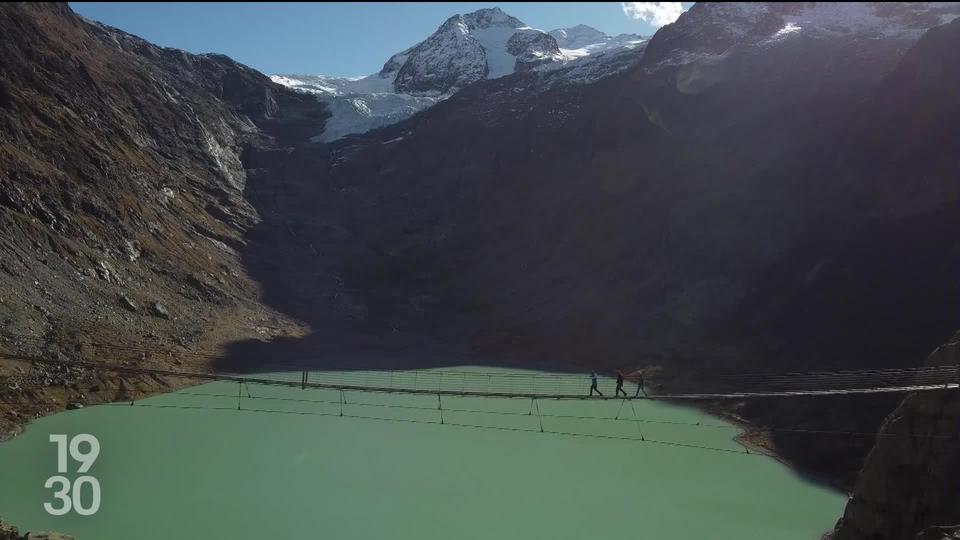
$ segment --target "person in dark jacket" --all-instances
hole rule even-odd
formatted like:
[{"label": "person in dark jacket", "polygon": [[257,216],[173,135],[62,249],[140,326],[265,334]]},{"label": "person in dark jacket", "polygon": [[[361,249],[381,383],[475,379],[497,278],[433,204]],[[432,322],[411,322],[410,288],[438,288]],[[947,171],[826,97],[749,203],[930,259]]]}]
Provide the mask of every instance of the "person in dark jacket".
[{"label": "person in dark jacket", "polygon": [[642,371],[636,371],[637,381],[637,387],[635,397],[639,397],[641,390],[646,397],[647,394],[644,387],[644,379]]},{"label": "person in dark jacket", "polygon": [[618,370],[617,373],[616,388],[615,395],[618,396],[622,393],[626,398],[627,396],[626,390],[623,390],[624,378],[622,372]]}]

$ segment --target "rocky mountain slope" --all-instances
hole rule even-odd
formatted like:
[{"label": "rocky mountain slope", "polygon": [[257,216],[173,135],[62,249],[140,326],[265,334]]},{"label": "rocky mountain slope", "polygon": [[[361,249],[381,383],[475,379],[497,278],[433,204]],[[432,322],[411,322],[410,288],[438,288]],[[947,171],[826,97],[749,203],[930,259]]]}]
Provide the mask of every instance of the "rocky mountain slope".
[{"label": "rocky mountain slope", "polygon": [[270,77],[276,82],[316,96],[329,105],[332,116],[323,133],[317,135],[317,140],[326,142],[395,123],[448,97],[460,89],[481,80],[501,77],[517,72],[536,70],[550,72],[559,68],[561,73],[550,73],[551,80],[562,78],[569,83],[583,83],[616,73],[628,66],[623,57],[629,54],[631,61],[638,61],[645,38],[630,33],[612,37],[585,25],[545,32],[531,28],[498,8],[490,8],[451,17],[425,40],[391,57],[377,74],[356,78],[329,77],[320,75],[275,75]]},{"label": "rocky mountain slope", "polygon": [[[156,46],[118,30],[84,21],[63,4],[4,4],[0,12],[0,214],[0,353],[144,361],[187,352],[211,352],[222,342],[243,337],[279,335],[302,331],[296,322],[257,302],[257,287],[239,262],[245,233],[258,222],[257,210],[242,195],[252,177],[243,162],[246,151],[279,151],[321,129],[329,113],[315,100],[270,82],[265,76],[220,55],[197,56]],[[43,373],[21,364],[0,362],[0,377],[12,377],[0,390],[4,402],[20,402],[28,409],[0,414],[0,432],[19,424],[34,414],[88,399],[93,386],[115,396],[116,382],[78,381],[89,373]],[[157,382],[143,381],[144,390]]]}]

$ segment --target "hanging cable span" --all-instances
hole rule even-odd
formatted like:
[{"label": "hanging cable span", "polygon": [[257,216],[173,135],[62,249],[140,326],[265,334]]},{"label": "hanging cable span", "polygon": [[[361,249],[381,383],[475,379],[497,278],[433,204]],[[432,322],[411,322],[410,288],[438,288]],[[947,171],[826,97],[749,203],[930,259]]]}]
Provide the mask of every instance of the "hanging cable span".
[{"label": "hanging cable span", "polygon": [[[110,371],[124,374],[182,378],[211,381],[231,381],[241,383],[319,389],[327,389],[362,392],[505,398],[576,400],[607,400],[616,399],[633,400],[654,399],[677,400],[708,400],[897,393],[959,389],[955,368],[949,366],[933,379],[928,377],[915,380],[900,379],[893,382],[875,379],[870,383],[873,376],[863,375],[855,386],[848,381],[841,385],[827,385],[836,381],[823,380],[816,386],[793,389],[771,388],[756,386],[709,392],[661,393],[653,396],[637,395],[624,397],[610,396],[589,396],[584,390],[584,380],[578,375],[555,375],[535,373],[445,372],[462,374],[462,378],[448,377],[449,384],[444,387],[443,371],[384,372],[315,372],[311,381],[302,373],[299,381],[292,379],[293,373],[255,376],[221,373],[197,372],[95,362],[54,360],[2,354],[1,358],[18,361]],[[339,380],[330,380],[333,375]]]}]

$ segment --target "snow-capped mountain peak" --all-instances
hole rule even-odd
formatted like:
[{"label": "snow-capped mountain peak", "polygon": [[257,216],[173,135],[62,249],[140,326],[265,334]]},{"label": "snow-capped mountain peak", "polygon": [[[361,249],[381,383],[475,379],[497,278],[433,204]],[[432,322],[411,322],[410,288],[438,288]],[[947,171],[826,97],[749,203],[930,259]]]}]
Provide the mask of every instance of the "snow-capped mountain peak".
[{"label": "snow-capped mountain peak", "polygon": [[457,15],[444,22],[436,32],[419,44],[390,58],[381,70],[379,76],[384,79],[393,78],[393,86],[395,90],[413,94],[442,94],[486,77],[489,70],[483,47],[477,37],[471,34],[468,24],[461,15]]},{"label": "snow-capped mountain peak", "polygon": [[564,60],[555,39],[547,33],[530,28],[520,21],[496,7],[450,17],[426,40],[390,58],[379,72],[380,78],[392,78],[395,91],[423,95],[440,95],[449,93],[484,78],[495,78],[546,63]]},{"label": "snow-capped mountain peak", "polygon": [[[274,82],[314,94],[329,103],[333,115],[320,139],[329,141],[350,133],[359,133],[400,120],[451,95],[459,89],[483,79],[497,78],[523,71],[555,71],[550,79],[557,80],[570,72],[575,82],[585,82],[623,69],[630,63],[605,53],[619,48],[628,52],[645,39],[629,33],[613,37],[585,25],[547,32],[529,27],[522,21],[495,7],[449,17],[436,31],[424,40],[390,57],[379,72],[365,77],[346,78],[317,75],[273,75]],[[571,63],[590,55],[596,55],[597,65],[578,67]],[[572,69],[554,70],[569,65]],[[611,69],[604,70],[607,60]]]},{"label": "snow-capped mountain peak", "polygon": [[526,26],[520,20],[503,12],[499,7],[481,9],[462,16],[462,20],[467,24],[468,28],[472,31],[479,29],[485,29],[497,27],[508,28],[520,28]]}]

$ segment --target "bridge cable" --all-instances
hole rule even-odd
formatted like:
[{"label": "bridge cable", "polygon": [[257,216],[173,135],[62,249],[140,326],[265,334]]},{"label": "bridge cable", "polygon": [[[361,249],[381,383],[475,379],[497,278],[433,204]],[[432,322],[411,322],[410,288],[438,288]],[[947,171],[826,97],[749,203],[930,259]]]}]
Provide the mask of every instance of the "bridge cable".
[{"label": "bridge cable", "polygon": [[[540,433],[572,437],[591,438],[605,440],[614,440],[631,441],[670,446],[734,454],[744,454],[738,450],[664,440],[644,439],[613,435],[589,434],[564,431],[545,430]],[[228,411],[237,411],[231,407],[212,407],[181,405],[137,403],[133,406],[145,408],[189,410]],[[312,411],[283,411],[268,409],[258,409],[246,408],[238,411],[244,413],[256,413],[311,416],[338,416],[334,414]],[[430,424],[439,425],[438,421],[427,421],[405,418],[392,418],[345,414],[344,418],[416,424]],[[521,428],[450,422],[446,422],[446,426],[516,432],[538,433],[534,430]],[[102,406],[117,406],[117,403],[109,403]]]},{"label": "bridge cable", "polygon": [[635,410],[634,403],[631,401],[630,403],[634,418],[636,427],[641,438],[641,441],[645,440],[636,411]]},{"label": "bridge cable", "polygon": [[[755,425],[744,426],[702,423],[702,420],[695,422],[660,420],[638,417],[632,400],[624,400],[630,401],[634,416],[634,420],[622,419],[607,416],[537,413],[543,417],[561,419],[611,421],[626,421],[666,425],[681,427],[696,427],[712,429],[749,429],[760,431],[819,434],[831,434],[852,436],[889,437],[899,437],[928,438],[921,435],[892,434],[847,430],[811,429]],[[495,411],[446,407],[447,412],[501,416],[529,416],[532,412]],[[351,402],[350,405],[364,407],[375,407],[414,410],[435,410],[437,408],[415,405],[357,402]],[[339,401],[277,397],[253,396],[252,399],[317,404],[339,404]],[[218,398],[231,397],[224,394],[179,391],[168,395],[177,395]],[[539,404],[535,398],[531,398],[532,404],[539,410]],[[944,436],[936,438],[945,439],[953,439],[958,437]]]}]

